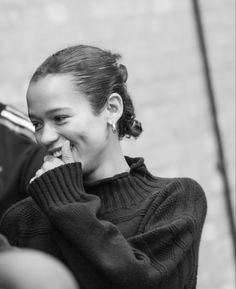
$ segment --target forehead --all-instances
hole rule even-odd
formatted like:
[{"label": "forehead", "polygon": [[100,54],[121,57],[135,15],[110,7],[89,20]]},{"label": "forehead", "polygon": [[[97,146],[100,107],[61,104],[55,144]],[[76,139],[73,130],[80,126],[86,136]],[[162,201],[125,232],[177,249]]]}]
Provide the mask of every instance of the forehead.
[{"label": "forehead", "polygon": [[65,74],[59,75],[49,75],[38,80],[38,81],[30,83],[27,93],[27,103],[29,109],[36,109],[41,108],[54,109],[55,107],[66,106],[70,106],[74,107],[75,106],[80,105],[84,102],[88,102],[85,96],[78,90],[73,82],[73,77]]},{"label": "forehead", "polygon": [[41,78],[35,82],[32,82],[29,86],[27,93],[27,100],[32,100],[32,99],[40,97],[40,98],[45,97],[45,98],[53,96],[61,97],[60,96],[66,93],[75,93],[75,87],[73,84],[73,77],[64,74],[62,75],[48,75],[45,77]]}]

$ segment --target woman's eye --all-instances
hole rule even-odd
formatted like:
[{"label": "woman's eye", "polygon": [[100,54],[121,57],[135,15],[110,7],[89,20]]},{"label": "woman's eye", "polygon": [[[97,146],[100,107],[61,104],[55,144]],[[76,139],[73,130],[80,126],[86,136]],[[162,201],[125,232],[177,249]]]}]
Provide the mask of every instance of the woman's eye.
[{"label": "woman's eye", "polygon": [[38,122],[32,122],[33,125],[35,129],[35,131],[38,131],[40,128],[41,130],[42,124]]},{"label": "woman's eye", "polygon": [[58,123],[63,123],[67,118],[67,116],[55,116],[54,119],[55,122]]}]

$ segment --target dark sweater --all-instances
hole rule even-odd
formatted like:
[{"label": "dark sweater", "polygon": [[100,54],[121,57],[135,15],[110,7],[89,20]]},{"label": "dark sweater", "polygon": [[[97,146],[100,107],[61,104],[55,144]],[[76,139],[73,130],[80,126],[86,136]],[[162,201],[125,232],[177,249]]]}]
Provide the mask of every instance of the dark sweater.
[{"label": "dark sweater", "polygon": [[165,178],[155,177],[148,172],[142,158],[126,159],[131,168],[129,173],[124,173],[87,185],[83,183],[81,167],[80,163],[67,164],[49,171],[31,183],[29,190],[30,197],[12,206],[2,218],[0,230],[14,246],[34,248],[54,255],[70,267],[82,289],[103,289],[107,288],[132,289],[191,289],[196,288],[199,244],[206,213],[206,200],[204,192],[197,182],[188,178]]}]

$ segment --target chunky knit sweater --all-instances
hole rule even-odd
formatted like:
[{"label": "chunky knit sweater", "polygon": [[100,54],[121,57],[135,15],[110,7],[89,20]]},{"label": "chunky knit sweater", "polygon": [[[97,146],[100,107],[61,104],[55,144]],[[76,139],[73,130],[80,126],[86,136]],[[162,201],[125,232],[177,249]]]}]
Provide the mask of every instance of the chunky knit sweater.
[{"label": "chunky knit sweater", "polygon": [[130,167],[130,172],[121,174],[89,184],[83,184],[82,172],[80,163],[65,164],[47,172],[32,182],[29,187],[30,197],[14,205],[6,212],[1,221],[0,230],[14,246],[34,248],[47,252],[57,257],[69,267],[77,279],[81,289],[155,289],[191,289],[196,288],[199,244],[206,213],[206,201],[204,192],[197,182],[188,178],[166,178],[154,177],[147,169],[142,158],[126,159]]}]

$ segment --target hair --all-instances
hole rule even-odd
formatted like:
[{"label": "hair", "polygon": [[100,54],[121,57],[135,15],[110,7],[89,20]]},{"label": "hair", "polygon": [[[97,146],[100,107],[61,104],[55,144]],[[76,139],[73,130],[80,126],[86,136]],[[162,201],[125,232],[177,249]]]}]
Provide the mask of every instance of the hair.
[{"label": "hair", "polygon": [[127,90],[126,82],[128,78],[128,73],[126,68],[123,64],[119,64],[118,60],[122,57],[118,54],[114,54],[110,52],[96,47],[84,45],[78,45],[63,49],[48,57],[37,69],[34,73],[29,83],[35,82],[44,77],[50,74],[69,74],[73,76],[73,80],[79,90],[86,95],[93,109],[94,113],[99,114],[104,107],[109,97],[113,93],[117,93],[121,96],[123,103],[123,113],[117,124],[118,137],[121,139],[125,136],[129,138],[132,136],[136,138],[142,133],[142,126],[140,122],[136,120],[133,103]]}]

